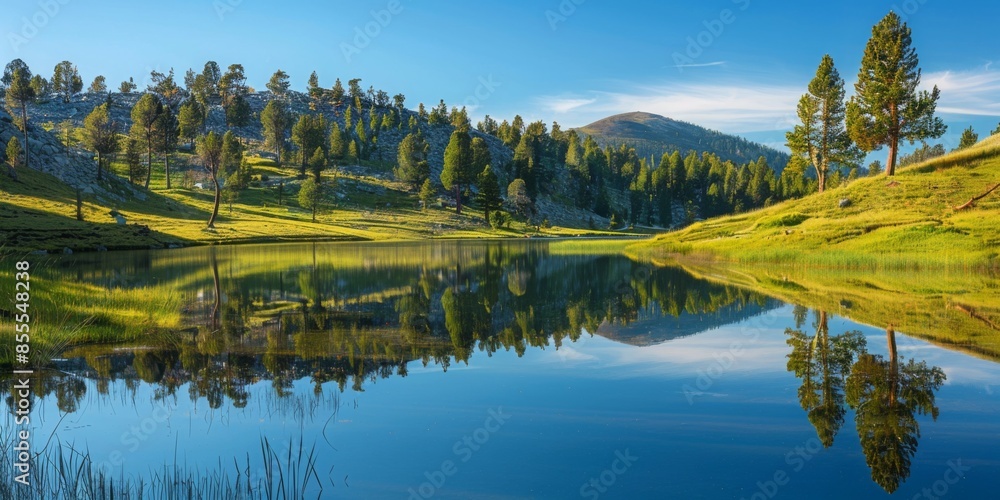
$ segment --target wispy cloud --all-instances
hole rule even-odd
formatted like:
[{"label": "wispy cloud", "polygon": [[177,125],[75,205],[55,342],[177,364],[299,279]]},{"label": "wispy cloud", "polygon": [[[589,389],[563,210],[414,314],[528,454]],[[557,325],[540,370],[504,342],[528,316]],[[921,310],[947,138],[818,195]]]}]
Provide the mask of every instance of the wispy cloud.
[{"label": "wispy cloud", "polygon": [[[540,96],[535,99],[535,104],[547,113],[545,117],[578,127],[613,114],[639,111],[654,113],[730,133],[755,133],[790,130],[798,121],[795,112],[798,100],[805,91],[806,82],[777,83],[742,81],[642,85],[620,84],[621,90],[596,90],[580,93]],[[1000,116],[1000,70],[993,70],[989,64],[974,69],[945,71],[923,74],[922,87],[928,89],[937,84],[942,94],[937,109],[940,114],[964,116]],[[725,65],[724,61],[687,65],[694,67]],[[853,93],[854,83],[849,81],[846,86],[849,95]]]},{"label": "wispy cloud", "polygon": [[700,63],[682,64],[678,64],[673,67],[678,68],[684,68],[682,69],[691,68],[711,67],[718,66],[723,66],[728,62],[724,61],[714,61],[716,62]]},{"label": "wispy cloud", "polygon": [[988,64],[983,67],[971,70],[953,71],[946,71],[924,74],[922,80],[922,87],[929,89],[937,85],[941,91],[941,96],[937,109],[940,113],[961,115],[982,116],[1000,116],[1000,71],[990,70],[992,64]]},{"label": "wispy cloud", "polygon": [[748,82],[727,84],[715,83],[696,85],[691,84],[636,86],[620,91],[591,91],[584,97],[579,95],[543,96],[536,99],[536,104],[553,114],[560,122],[581,125],[613,114],[636,111],[649,112],[727,132],[746,132],[785,129],[793,118],[796,104],[803,91],[801,86],[764,84],[756,85]]},{"label": "wispy cloud", "polygon": [[587,106],[596,102],[596,99],[588,99],[568,97],[546,97],[548,98],[543,98],[541,103],[546,109],[556,113],[565,114],[582,107]]}]

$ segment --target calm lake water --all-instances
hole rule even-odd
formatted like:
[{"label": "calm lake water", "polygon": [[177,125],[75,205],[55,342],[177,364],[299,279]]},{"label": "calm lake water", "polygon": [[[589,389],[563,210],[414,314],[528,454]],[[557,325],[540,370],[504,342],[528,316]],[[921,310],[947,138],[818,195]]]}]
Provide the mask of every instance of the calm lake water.
[{"label": "calm lake water", "polygon": [[856,324],[837,311],[815,311],[738,288],[702,281],[676,269],[658,269],[614,255],[575,255],[547,242],[435,242],[406,244],[309,244],[250,246],[77,255],[37,263],[33,271],[45,284],[84,285],[78,308],[107,296],[141,296],[171,310],[175,333],[155,331],[145,310],[124,321],[111,313],[82,328],[149,328],[148,340],[68,350],[37,383],[33,420],[36,451],[48,441],[88,452],[95,465],[140,479],[171,465],[197,471],[241,469],[256,479],[262,478],[261,439],[283,456],[290,442],[315,451],[317,462],[307,489],[326,498],[890,498],[995,498],[1000,482],[1000,364],[906,336],[907,332]]}]

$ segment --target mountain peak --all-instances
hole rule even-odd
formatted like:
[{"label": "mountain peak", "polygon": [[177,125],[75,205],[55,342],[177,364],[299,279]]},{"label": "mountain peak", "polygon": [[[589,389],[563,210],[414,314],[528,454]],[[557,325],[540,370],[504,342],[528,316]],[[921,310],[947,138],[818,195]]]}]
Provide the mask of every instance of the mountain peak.
[{"label": "mountain peak", "polygon": [[726,160],[741,163],[755,161],[762,156],[767,159],[769,165],[780,171],[788,161],[788,155],[779,151],[737,136],[727,134],[682,121],[643,111],[635,111],[607,117],[575,130],[584,136],[592,136],[601,146],[627,144],[635,148],[639,156],[647,158],[651,156],[658,160],[661,155],[678,151],[684,154],[691,150],[699,152],[711,152]]}]

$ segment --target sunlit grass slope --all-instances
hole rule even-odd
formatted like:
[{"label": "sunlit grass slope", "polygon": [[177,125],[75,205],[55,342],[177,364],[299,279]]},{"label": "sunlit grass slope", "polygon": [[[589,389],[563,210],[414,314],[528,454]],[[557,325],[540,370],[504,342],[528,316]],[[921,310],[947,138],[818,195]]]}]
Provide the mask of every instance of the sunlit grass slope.
[{"label": "sunlit grass slope", "polygon": [[[1000,190],[981,200],[972,209],[954,210],[1000,181],[1000,136],[993,136],[970,148],[900,170],[894,178],[883,176],[859,179],[845,186],[750,213],[711,219],[630,247],[627,253],[641,259],[719,260],[742,263],[795,264],[827,267],[904,269],[958,267],[995,268],[999,265],[1000,237]],[[841,208],[842,199],[850,206]]]},{"label": "sunlit grass slope", "polygon": [[[144,248],[186,244],[318,240],[407,240],[433,238],[497,238],[529,235],[572,236],[583,234],[617,236],[621,233],[552,227],[540,229],[515,221],[508,228],[492,229],[485,224],[482,212],[470,207],[465,208],[461,216],[446,208],[418,209],[416,194],[406,191],[403,185],[375,176],[324,173],[325,183],[336,182],[338,195],[312,222],[312,214],[298,205],[298,169],[278,167],[271,161],[259,158],[249,158],[258,182],[242,192],[232,204],[223,203],[214,231],[206,230],[214,195],[210,189],[199,189],[184,181],[184,171],[201,172],[192,155],[177,153],[172,157],[172,189],[167,189],[161,166],[154,170],[150,191],[141,201],[111,184],[103,184],[112,194],[127,201],[117,202],[85,195],[82,210],[85,221],[76,220],[76,191],[48,175],[29,169],[20,169],[17,183],[3,175],[0,179],[0,252],[13,253],[41,250],[93,250],[100,246],[110,249]],[[127,219],[127,225],[119,225],[109,213],[114,209]],[[277,184],[284,182],[283,195],[279,198]],[[113,165],[120,173],[126,169],[123,165]]]}]

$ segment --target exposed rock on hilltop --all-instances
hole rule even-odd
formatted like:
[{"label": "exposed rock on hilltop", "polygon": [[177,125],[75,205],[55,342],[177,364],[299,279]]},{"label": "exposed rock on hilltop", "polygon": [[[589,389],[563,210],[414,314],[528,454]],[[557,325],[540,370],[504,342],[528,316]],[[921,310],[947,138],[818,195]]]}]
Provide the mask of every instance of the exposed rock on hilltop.
[{"label": "exposed rock on hilltop", "polygon": [[[48,122],[59,123],[69,119],[77,127],[82,126],[84,118],[95,108],[110,99],[104,94],[77,94],[67,104],[56,98],[43,103],[30,104],[28,110],[31,121],[37,124]],[[453,130],[450,125],[432,126],[422,122],[421,127],[430,147],[429,160],[433,181],[437,182],[443,166],[444,153]],[[371,154],[372,159],[394,162],[397,155],[398,145],[410,131],[406,125],[411,116],[416,116],[416,111],[403,110],[402,129],[383,129],[378,136],[378,144]],[[310,109],[310,99],[306,94],[291,91],[285,99],[291,111],[296,115],[322,113],[330,123],[336,122],[343,129],[345,125],[344,113],[346,105],[335,107],[328,103],[322,103],[314,110]],[[249,126],[233,129],[238,136],[257,142],[263,142],[263,130],[258,117],[269,101],[276,98],[269,92],[250,93],[246,98],[253,115]],[[473,137],[482,137],[489,146],[493,162],[500,171],[501,181],[510,182],[513,178],[505,167],[510,164],[514,153],[498,139],[473,129],[471,133]],[[110,112],[112,119],[119,122],[123,131],[127,131],[131,124],[131,109],[143,94],[139,93],[122,94],[112,92]],[[210,107],[206,128],[221,133],[226,131],[225,114],[221,105],[215,104]],[[360,118],[367,123],[370,119],[369,109],[366,105],[361,114],[354,116],[355,124]]]},{"label": "exposed rock on hilltop", "polygon": [[[29,113],[29,140],[30,168],[52,175],[70,186],[80,189],[83,194],[95,197],[97,201],[106,204],[125,201],[125,196],[129,196],[142,200],[147,197],[142,191],[114,175],[105,175],[101,184],[97,182],[96,162],[92,153],[78,149],[65,147],[54,134],[46,131],[39,125],[39,117]],[[22,133],[15,125],[10,115],[4,110],[0,110],[0,140],[5,146],[13,135],[23,142]],[[80,114],[79,108],[86,106],[77,106],[74,114]],[[79,118],[81,122],[86,113]],[[66,111],[67,116],[72,111]]]}]

